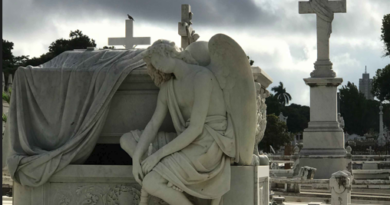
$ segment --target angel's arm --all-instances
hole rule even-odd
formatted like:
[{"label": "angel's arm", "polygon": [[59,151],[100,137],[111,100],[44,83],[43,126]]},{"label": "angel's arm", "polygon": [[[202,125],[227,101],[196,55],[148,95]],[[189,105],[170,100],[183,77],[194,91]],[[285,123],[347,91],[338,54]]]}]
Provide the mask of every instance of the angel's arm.
[{"label": "angel's arm", "polygon": [[202,133],[209,107],[212,90],[212,83],[213,77],[209,70],[205,70],[200,72],[195,76],[194,97],[194,101],[193,108],[191,113],[190,124],[188,128],[177,137],[169,143],[160,149],[155,153],[159,160],[164,157],[181,150],[187,146],[192,142]]},{"label": "angel's arm", "polygon": [[148,123],[143,132],[137,145],[134,153],[133,160],[139,162],[141,158],[149,146],[156,136],[159,129],[164,119],[167,114],[168,108],[166,103],[167,99],[166,84],[164,84],[161,88],[158,97],[156,109],[151,119]]}]

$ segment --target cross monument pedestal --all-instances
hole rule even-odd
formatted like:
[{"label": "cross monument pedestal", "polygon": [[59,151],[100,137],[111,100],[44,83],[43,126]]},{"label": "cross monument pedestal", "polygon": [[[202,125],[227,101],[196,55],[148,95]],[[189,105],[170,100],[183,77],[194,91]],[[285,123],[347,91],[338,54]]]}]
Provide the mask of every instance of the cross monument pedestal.
[{"label": "cross monument pedestal", "polygon": [[307,2],[299,2],[299,14],[315,13],[317,18],[317,60],[314,64],[314,70],[311,74],[311,78],[304,79],[306,85],[310,86],[310,121],[307,129],[304,130],[303,137],[303,148],[300,153],[300,166],[308,166],[317,168],[315,178],[320,179],[329,179],[334,172],[347,169],[348,164],[350,161],[346,154],[343,129],[339,125],[337,111],[337,87],[343,82],[343,78],[336,78],[336,74],[332,69],[332,64],[329,58],[329,39],[332,31],[331,24],[335,13],[346,13],[346,1],[311,0]]}]

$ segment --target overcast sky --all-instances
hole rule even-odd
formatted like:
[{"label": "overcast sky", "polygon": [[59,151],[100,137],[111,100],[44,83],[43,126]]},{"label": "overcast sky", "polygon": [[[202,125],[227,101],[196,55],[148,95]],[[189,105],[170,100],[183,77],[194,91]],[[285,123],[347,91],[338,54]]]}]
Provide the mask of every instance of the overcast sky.
[{"label": "overcast sky", "polygon": [[[186,0],[182,1],[170,0],[61,0],[3,0],[3,39],[14,42],[14,55],[28,55],[33,58],[47,52],[49,44],[59,38],[69,38],[70,31],[78,29],[96,41],[98,49],[106,45],[109,37],[123,37],[125,33],[125,21],[127,13],[134,17],[134,36],[139,37],[151,37],[152,42],[159,39],[167,39],[175,42],[180,46],[180,37],[177,30],[177,25],[181,17],[181,4],[190,4],[193,14],[193,27],[200,36],[199,40],[208,41],[215,33],[223,33],[229,35],[239,43],[247,54],[255,61],[255,65],[265,70],[274,81],[271,87],[283,82],[288,92],[292,95],[293,103],[309,105],[309,87],[304,84],[303,78],[309,77],[316,59],[316,29],[315,22],[316,18],[314,14],[298,14],[298,0]],[[380,40],[382,16],[390,12],[390,0],[347,0],[347,13],[336,13],[332,25],[333,31],[330,41],[330,58],[337,76],[344,79],[343,85],[350,81],[357,85],[366,65],[368,73],[373,76],[378,68],[382,68],[390,63],[390,57],[383,58],[385,44]]]}]

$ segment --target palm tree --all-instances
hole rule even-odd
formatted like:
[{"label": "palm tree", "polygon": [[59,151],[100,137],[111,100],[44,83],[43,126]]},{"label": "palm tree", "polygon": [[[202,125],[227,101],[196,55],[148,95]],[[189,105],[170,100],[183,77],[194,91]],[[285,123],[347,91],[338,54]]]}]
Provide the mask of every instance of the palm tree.
[{"label": "palm tree", "polygon": [[280,101],[278,102],[284,106],[287,104],[289,104],[289,101],[293,100],[292,99],[291,95],[288,93],[287,93],[285,88],[284,87],[282,82],[280,82],[279,86],[276,86],[271,89],[271,90],[275,92],[275,97]]}]

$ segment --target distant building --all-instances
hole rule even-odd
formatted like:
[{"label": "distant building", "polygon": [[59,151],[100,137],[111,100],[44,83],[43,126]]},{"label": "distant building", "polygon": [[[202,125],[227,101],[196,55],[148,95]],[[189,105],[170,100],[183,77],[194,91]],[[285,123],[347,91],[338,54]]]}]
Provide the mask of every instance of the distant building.
[{"label": "distant building", "polygon": [[365,69],[365,73],[363,73],[362,78],[363,79],[359,79],[359,92],[364,94],[364,95],[366,98],[367,99],[373,100],[374,98],[371,92],[372,84],[372,79],[370,79],[369,74],[368,72],[367,74],[367,66]]}]

